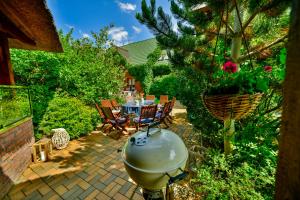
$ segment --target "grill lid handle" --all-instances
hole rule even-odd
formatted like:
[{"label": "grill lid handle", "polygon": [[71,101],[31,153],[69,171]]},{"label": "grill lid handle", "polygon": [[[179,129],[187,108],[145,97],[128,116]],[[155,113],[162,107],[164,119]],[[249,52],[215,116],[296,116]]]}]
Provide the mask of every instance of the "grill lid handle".
[{"label": "grill lid handle", "polygon": [[168,185],[170,185],[176,182],[180,181],[184,179],[188,176],[189,172],[187,171],[185,171],[180,168],[178,169],[183,173],[178,174],[178,175],[173,177],[171,176],[167,173],[166,174],[169,178]]},{"label": "grill lid handle", "polygon": [[160,125],[160,122],[158,121],[156,122],[150,123],[148,126],[147,133],[147,137],[151,136],[150,135],[149,132],[151,127],[152,128]]}]

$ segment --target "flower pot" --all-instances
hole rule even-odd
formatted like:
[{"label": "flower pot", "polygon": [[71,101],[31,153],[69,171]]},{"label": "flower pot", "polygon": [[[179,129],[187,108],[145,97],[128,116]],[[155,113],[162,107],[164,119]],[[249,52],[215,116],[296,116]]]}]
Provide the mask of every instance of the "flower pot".
[{"label": "flower pot", "polygon": [[238,120],[246,116],[255,110],[262,96],[262,93],[258,93],[254,94],[249,94],[239,95],[235,94],[229,95],[226,94],[222,95],[203,95],[203,100],[204,104],[209,112],[216,118],[224,121],[228,119],[233,119]]}]

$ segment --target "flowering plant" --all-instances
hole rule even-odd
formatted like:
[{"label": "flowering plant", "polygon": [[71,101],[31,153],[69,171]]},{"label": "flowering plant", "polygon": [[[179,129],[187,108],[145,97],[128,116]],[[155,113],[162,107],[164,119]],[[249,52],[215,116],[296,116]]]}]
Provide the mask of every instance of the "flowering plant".
[{"label": "flowering plant", "polygon": [[231,61],[226,61],[223,65],[221,69],[215,72],[212,76],[212,82],[209,88],[211,88],[207,92],[208,95],[233,94],[252,94],[260,92],[265,92],[269,87],[270,80],[272,79],[273,73],[272,66],[256,67],[252,69],[248,66],[243,66],[243,69],[238,70],[237,64]]},{"label": "flowering plant", "polygon": [[222,69],[226,72],[230,73],[234,73],[237,72],[237,64],[230,61],[226,61],[228,62],[225,62]]}]

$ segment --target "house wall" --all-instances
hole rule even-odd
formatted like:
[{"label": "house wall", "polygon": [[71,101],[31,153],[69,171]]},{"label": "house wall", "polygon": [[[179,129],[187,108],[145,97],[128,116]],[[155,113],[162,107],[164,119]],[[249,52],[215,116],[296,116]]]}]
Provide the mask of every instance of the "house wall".
[{"label": "house wall", "polygon": [[[143,89],[141,84],[140,81],[135,80],[135,88],[139,94],[140,93],[143,92]],[[129,74],[128,71],[125,73],[125,79],[126,85],[124,89],[125,91],[127,87],[129,85],[128,80],[130,79],[134,79],[134,77]]]},{"label": "house wall", "polygon": [[31,162],[31,146],[34,142],[34,136],[32,120],[31,118],[27,118],[5,129],[0,131],[0,199],[2,199],[4,195],[8,192],[13,183],[16,182],[19,177],[28,166]]}]

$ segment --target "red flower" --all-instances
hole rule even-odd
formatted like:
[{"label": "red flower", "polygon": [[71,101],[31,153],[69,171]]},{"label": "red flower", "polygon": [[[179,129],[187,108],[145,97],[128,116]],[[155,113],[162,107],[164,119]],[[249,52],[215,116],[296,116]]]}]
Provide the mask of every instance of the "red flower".
[{"label": "red flower", "polygon": [[229,73],[233,73],[237,72],[237,64],[230,61],[228,61],[223,64],[223,69],[224,71]]},{"label": "red flower", "polygon": [[272,66],[264,66],[264,70],[267,72],[271,72],[272,70]]}]

